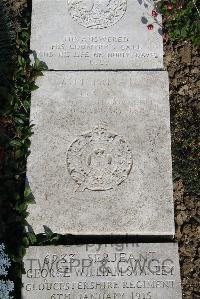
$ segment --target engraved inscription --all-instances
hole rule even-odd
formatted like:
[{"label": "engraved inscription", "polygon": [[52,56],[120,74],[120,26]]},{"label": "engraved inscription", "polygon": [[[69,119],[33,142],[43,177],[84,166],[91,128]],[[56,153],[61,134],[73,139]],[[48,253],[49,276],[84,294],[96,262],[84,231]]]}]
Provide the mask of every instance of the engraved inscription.
[{"label": "engraved inscription", "polygon": [[45,58],[52,59],[58,58],[60,60],[73,60],[77,63],[83,59],[86,59],[91,66],[108,66],[112,61],[116,63],[120,63],[120,61],[127,61],[127,59],[134,59],[135,61],[152,59],[157,59],[158,57],[157,53],[146,49],[140,44],[133,43],[128,35],[108,35],[104,34],[102,35],[79,35],[81,36],[69,35],[63,36],[63,38],[58,41],[54,43],[45,51],[38,51],[37,53],[41,59]]},{"label": "engraved inscription", "polygon": [[79,191],[83,191],[86,189],[96,191],[102,191],[111,189],[122,183],[128,176],[132,167],[132,154],[125,140],[120,136],[114,133],[112,133],[102,126],[98,126],[93,131],[80,135],[69,147],[67,155],[67,164],[69,172],[74,181],[79,185]]},{"label": "engraved inscription", "polygon": [[23,298],[26,299],[38,298],[43,299],[154,299],[163,298],[167,299],[171,298],[176,299],[182,298],[180,290],[180,279],[177,268],[178,256],[171,252],[168,245],[161,249],[157,250],[160,244],[150,244],[151,248],[148,249],[149,244],[124,243],[122,244],[81,244],[74,246],[59,246],[52,248],[50,246],[30,249],[24,261],[26,274],[23,275]]},{"label": "engraved inscription", "polygon": [[83,26],[87,28],[94,29],[101,29],[109,27],[116,23],[122,18],[126,11],[127,7],[127,0],[68,0],[68,9],[69,13],[74,21]]}]

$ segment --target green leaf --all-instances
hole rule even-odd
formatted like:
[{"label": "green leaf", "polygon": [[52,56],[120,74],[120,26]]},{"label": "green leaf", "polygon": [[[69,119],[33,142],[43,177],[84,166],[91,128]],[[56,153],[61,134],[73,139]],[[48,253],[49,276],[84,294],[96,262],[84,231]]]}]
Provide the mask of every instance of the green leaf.
[{"label": "green leaf", "polygon": [[30,85],[30,90],[33,91],[38,89],[39,87],[33,83],[33,84]]},{"label": "green leaf", "polygon": [[35,59],[34,64],[34,68],[38,68],[40,65],[40,60],[36,57],[34,56]]},{"label": "green leaf", "polygon": [[51,229],[44,225],[44,227],[43,225],[45,233],[47,237],[47,238],[51,238],[53,235],[54,234],[51,230]]},{"label": "green leaf", "polygon": [[23,119],[18,117],[14,117],[13,119],[16,123],[20,124],[24,124],[24,120]]},{"label": "green leaf", "polygon": [[13,146],[21,146],[21,141],[17,140],[12,140],[11,142],[10,140],[10,145]]},{"label": "green leaf", "polygon": [[24,66],[26,62],[24,58],[20,55],[18,55],[18,61],[20,65]]},{"label": "green leaf", "polygon": [[17,202],[16,207],[16,211],[18,211],[20,213],[24,213],[26,211],[27,207],[27,203],[25,202],[26,203],[21,203]]},{"label": "green leaf", "polygon": [[37,242],[37,238],[35,234],[32,232],[28,232],[30,233],[27,233],[28,238],[31,244],[32,245],[33,245]]},{"label": "green leaf", "polygon": [[16,152],[15,150],[15,155],[16,159],[17,159],[21,158],[24,154],[23,151],[19,150],[17,150]]},{"label": "green leaf", "polygon": [[28,247],[29,245],[29,241],[27,237],[24,237],[22,241],[25,247]]},{"label": "green leaf", "polygon": [[27,181],[26,183],[24,193],[24,197],[27,203],[31,204],[35,204],[36,203],[35,200],[34,196],[32,192],[28,183]]},{"label": "green leaf", "polygon": [[60,237],[61,236],[56,234],[55,236],[51,237],[51,242],[55,241],[55,242],[59,241]]},{"label": "green leaf", "polygon": [[26,253],[26,248],[24,246],[20,246],[19,249],[19,255],[22,259],[25,255]]}]

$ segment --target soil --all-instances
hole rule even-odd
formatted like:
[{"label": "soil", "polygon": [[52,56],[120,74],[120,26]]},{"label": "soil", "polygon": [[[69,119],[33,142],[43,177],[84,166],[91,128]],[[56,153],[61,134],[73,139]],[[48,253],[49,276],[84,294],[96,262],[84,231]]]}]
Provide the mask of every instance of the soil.
[{"label": "soil", "polygon": [[[171,119],[172,142],[173,170],[175,169],[174,190],[175,215],[176,229],[176,239],[179,244],[180,261],[182,282],[183,296],[184,299],[200,299],[200,280],[199,276],[200,270],[200,243],[199,239],[200,233],[200,197],[190,193],[199,194],[198,183],[196,183],[194,188],[196,192],[188,191],[188,187],[192,187],[192,180],[189,178],[196,173],[195,167],[198,166],[198,157],[191,152],[187,147],[198,148],[198,144],[199,132],[198,132],[200,109],[199,101],[200,91],[200,57],[197,49],[190,42],[174,43],[169,41],[165,46],[165,55],[164,59],[166,68],[169,73],[170,83],[170,97]],[[189,161],[186,166],[186,176],[179,165],[182,160]],[[185,134],[184,130],[188,131],[190,136],[195,132],[194,137],[196,139],[191,141]],[[181,150],[175,149],[182,144]],[[184,152],[185,146],[188,151]],[[188,142],[193,144],[185,144],[183,144]]]},{"label": "soil", "polygon": [[[198,278],[200,271],[200,244],[199,240],[200,230],[200,203],[199,192],[196,181],[196,170],[198,159],[194,150],[197,146],[198,119],[195,118],[199,113],[200,106],[198,99],[200,92],[200,80],[199,76],[200,64],[200,57],[197,49],[188,42],[183,42],[175,43],[168,41],[165,45],[165,66],[169,73],[170,83],[170,96],[171,118],[172,142],[173,165],[174,187],[175,219],[176,225],[176,239],[179,243],[179,247],[181,271],[183,295],[183,299],[200,299],[200,279]],[[9,0],[10,5],[16,17],[20,17],[21,12],[26,6],[26,0]],[[190,140],[191,134],[194,138]]]}]

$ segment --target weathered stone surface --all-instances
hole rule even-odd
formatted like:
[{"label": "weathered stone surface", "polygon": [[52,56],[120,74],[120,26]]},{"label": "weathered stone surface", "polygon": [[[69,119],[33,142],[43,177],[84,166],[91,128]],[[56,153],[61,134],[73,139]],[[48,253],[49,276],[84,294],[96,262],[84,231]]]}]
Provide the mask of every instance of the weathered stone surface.
[{"label": "weathered stone surface", "polygon": [[174,235],[174,222],[172,192],[169,103],[168,98],[168,80],[166,72],[47,72],[44,77],[39,78],[37,83],[40,88],[33,93],[31,109],[31,123],[35,124],[32,138],[31,151],[28,161],[28,170],[27,174],[31,189],[37,204],[30,205],[28,221],[37,234],[43,232],[43,225],[47,226],[57,233],[117,235]]},{"label": "weathered stone surface", "polygon": [[[32,19],[31,49],[36,51],[39,58],[47,64],[49,69],[58,70],[79,70],[102,69],[158,69],[163,68],[163,44],[162,37],[160,33],[160,25],[156,24],[151,14],[153,7],[151,1],[143,0],[84,0],[80,1],[74,0],[33,0]],[[154,22],[154,30],[148,32],[147,25]],[[161,23],[161,16],[158,16],[158,23]]]},{"label": "weathered stone surface", "polygon": [[44,299],[164,299],[182,299],[181,290],[177,243],[161,243],[155,244],[150,243],[128,244],[92,244],[88,245],[40,247],[30,247],[24,259],[24,263],[26,272],[23,276],[23,282],[24,286],[22,292],[22,299],[33,299],[37,298]]}]

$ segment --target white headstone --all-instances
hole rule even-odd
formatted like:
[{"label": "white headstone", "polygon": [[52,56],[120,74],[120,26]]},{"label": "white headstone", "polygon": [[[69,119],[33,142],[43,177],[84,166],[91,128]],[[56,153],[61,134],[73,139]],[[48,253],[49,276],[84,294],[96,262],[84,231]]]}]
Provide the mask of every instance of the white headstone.
[{"label": "white headstone", "polygon": [[96,244],[65,246],[30,247],[24,259],[24,264],[26,272],[23,276],[23,282],[22,299],[114,299],[182,299],[177,244],[172,243],[144,244],[128,244]]},{"label": "white headstone", "polygon": [[[153,1],[145,0],[32,0],[32,22],[31,49],[36,51],[40,59],[46,63],[50,70],[76,70],[113,69],[163,69],[163,43],[161,33],[161,16],[158,15],[156,23],[152,15],[152,11],[154,7]],[[147,25],[153,23],[155,28],[151,31],[147,30]]]},{"label": "white headstone", "polygon": [[28,169],[27,174],[31,189],[35,198],[36,204],[30,205],[28,221],[37,234],[43,232],[43,225],[48,226],[54,232],[64,234],[68,233],[89,235],[91,234],[114,235],[151,235],[174,236],[174,224],[171,165],[169,100],[168,99],[168,78],[166,72],[124,72],[47,72],[37,82],[39,89],[32,94],[31,123],[35,124],[31,144],[31,154],[28,159]]}]

